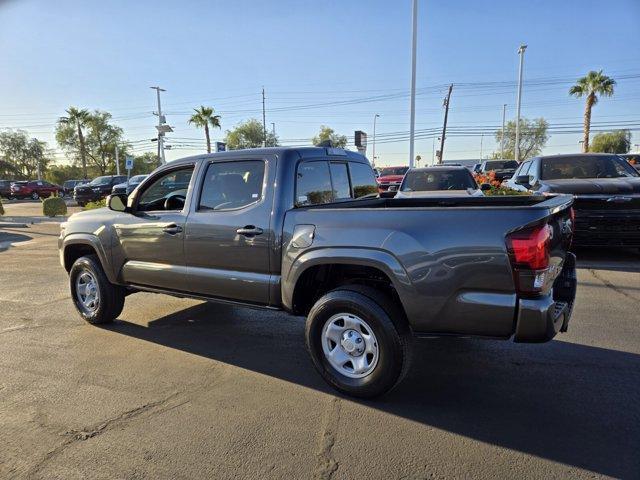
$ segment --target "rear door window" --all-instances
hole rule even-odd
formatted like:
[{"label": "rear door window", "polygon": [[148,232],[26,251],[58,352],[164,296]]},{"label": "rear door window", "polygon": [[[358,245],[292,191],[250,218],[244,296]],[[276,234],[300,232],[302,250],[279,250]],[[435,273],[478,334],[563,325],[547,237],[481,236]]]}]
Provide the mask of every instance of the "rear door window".
[{"label": "rear door window", "polygon": [[255,203],[261,200],[264,180],[265,164],[263,160],[249,160],[247,161],[219,162],[209,164],[205,177],[199,204],[199,210],[228,210],[242,208]]},{"label": "rear door window", "polygon": [[329,203],[333,201],[331,178],[327,161],[311,161],[300,163],[297,170],[296,189],[296,205],[303,206],[318,204]]}]

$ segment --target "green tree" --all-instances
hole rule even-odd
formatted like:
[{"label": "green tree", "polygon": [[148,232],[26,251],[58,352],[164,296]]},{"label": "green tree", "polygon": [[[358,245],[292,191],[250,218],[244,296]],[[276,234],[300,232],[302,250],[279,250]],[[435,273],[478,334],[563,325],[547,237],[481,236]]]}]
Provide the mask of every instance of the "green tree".
[{"label": "green tree", "polygon": [[67,132],[61,139],[58,139],[58,132],[62,130],[66,132],[70,129],[75,130],[77,137],[77,143],[74,143],[73,148],[77,148],[77,152],[81,159],[83,171],[83,178],[87,180],[87,168],[85,142],[83,129],[89,121],[90,115],[89,111],[85,109],[80,109],[72,106],[66,110],[67,116],[59,118],[56,130],[56,139],[61,146],[71,148],[71,145],[62,145],[63,142],[67,144],[70,136]]},{"label": "green tree", "polygon": [[221,129],[220,115],[214,115],[215,110],[211,107],[200,106],[200,107],[194,110],[195,112],[188,121],[189,124],[193,124],[200,128],[204,128],[207,148],[207,153],[211,153],[211,144],[209,127]]},{"label": "green tree", "polygon": [[[234,129],[226,131],[225,141],[229,149],[241,149],[261,147],[265,138],[263,124],[255,119],[249,119],[237,125]],[[278,137],[271,132],[267,132],[266,137],[266,146],[271,147],[278,146]]]},{"label": "green tree", "polygon": [[45,176],[45,179],[55,184],[62,185],[65,181],[75,179],[80,179],[83,173],[81,167],[76,165],[51,165],[48,170]]},{"label": "green tree", "polygon": [[618,154],[624,154],[628,153],[631,147],[631,134],[629,130],[617,130],[617,131],[601,133],[594,136],[593,141],[589,149],[590,152],[598,152]]},{"label": "green tree", "polygon": [[345,148],[347,144],[347,136],[337,134],[333,129],[327,126],[322,125],[318,134],[312,138],[312,144],[317,146],[326,141],[330,141],[332,146],[338,148]]},{"label": "green tree", "polygon": [[[526,159],[540,154],[545,145],[549,137],[547,133],[548,128],[548,124],[544,118],[539,118],[532,120],[521,118],[520,123],[520,159]],[[516,122],[513,120],[507,122],[505,126],[504,139],[504,159],[515,159]],[[502,140],[502,129],[496,131],[495,136],[496,143],[500,144]],[[492,153],[492,158],[500,158],[500,151]]]},{"label": "green tree", "polygon": [[4,170],[7,174],[22,178],[31,179],[36,175],[39,169],[44,172],[51,160],[47,153],[46,143],[34,138],[30,138],[27,131],[17,130],[15,131],[7,131],[0,133],[0,170]]},{"label": "green tree", "polygon": [[589,138],[592,108],[598,101],[598,96],[611,97],[614,92],[615,80],[603,74],[601,69],[600,71],[591,71],[585,76],[577,80],[576,84],[569,89],[569,94],[578,98],[582,97],[586,97],[584,116],[584,131],[583,152],[589,152]]},{"label": "green tree", "polygon": [[134,166],[131,172],[131,175],[147,174],[150,173],[158,167],[159,163],[158,157],[156,152],[146,152],[141,154],[134,157]]},{"label": "green tree", "polygon": [[[123,139],[123,130],[111,123],[111,113],[96,110],[83,117],[83,124],[86,129],[84,134],[78,124],[61,118],[56,127],[56,139],[60,147],[75,155],[79,153],[81,158],[88,159],[101,176],[115,171],[115,149],[118,145],[118,152],[122,159],[126,155],[127,147]],[[86,175],[86,160],[82,160],[83,175]]]}]

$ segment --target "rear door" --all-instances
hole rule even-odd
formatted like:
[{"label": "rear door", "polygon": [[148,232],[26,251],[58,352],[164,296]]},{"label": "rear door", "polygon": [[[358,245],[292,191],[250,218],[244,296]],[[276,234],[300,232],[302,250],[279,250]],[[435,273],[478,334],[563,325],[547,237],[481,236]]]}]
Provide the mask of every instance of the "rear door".
[{"label": "rear door", "polygon": [[268,304],[270,279],[269,248],[274,235],[270,228],[276,165],[276,156],[266,158],[250,156],[241,159],[225,160],[212,160],[202,166],[203,171],[186,225],[185,250],[186,271],[190,291],[207,296],[259,304]]}]

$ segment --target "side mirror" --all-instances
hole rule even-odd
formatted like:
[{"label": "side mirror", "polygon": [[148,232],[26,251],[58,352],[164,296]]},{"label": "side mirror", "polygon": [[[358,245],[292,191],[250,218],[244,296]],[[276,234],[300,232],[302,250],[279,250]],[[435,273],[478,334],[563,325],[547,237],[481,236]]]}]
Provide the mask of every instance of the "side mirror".
[{"label": "side mirror", "polygon": [[114,211],[121,212],[125,212],[127,209],[126,205],[127,201],[127,195],[123,194],[112,194],[107,197],[107,204],[108,208]]},{"label": "side mirror", "polygon": [[530,177],[527,175],[518,175],[515,179],[515,184],[520,185],[527,187],[530,185]]},{"label": "side mirror", "polygon": [[482,183],[480,187],[481,191],[487,191],[492,189],[491,185],[487,183]]}]

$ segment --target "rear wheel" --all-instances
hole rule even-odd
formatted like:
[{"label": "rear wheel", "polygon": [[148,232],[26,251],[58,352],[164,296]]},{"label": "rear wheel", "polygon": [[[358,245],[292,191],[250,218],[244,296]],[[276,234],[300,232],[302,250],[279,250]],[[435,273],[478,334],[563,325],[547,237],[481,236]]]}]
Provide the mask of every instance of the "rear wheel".
[{"label": "rear wheel", "polygon": [[388,297],[372,288],[354,286],[341,288],[328,293],[319,299],[310,311],[306,324],[306,337],[307,347],[315,367],[327,382],[336,389],[346,394],[362,398],[372,397],[386,393],[401,381],[409,367],[411,350],[411,334],[403,314]]},{"label": "rear wheel", "polygon": [[112,322],[121,312],[124,305],[125,291],[122,287],[112,284],[107,278],[96,255],[87,255],[75,261],[70,271],[70,287],[73,303],[80,314],[88,323],[97,324]]},{"label": "rear wheel", "polygon": [[31,199],[36,200],[38,200],[40,198],[38,192],[34,191],[31,195]]}]

